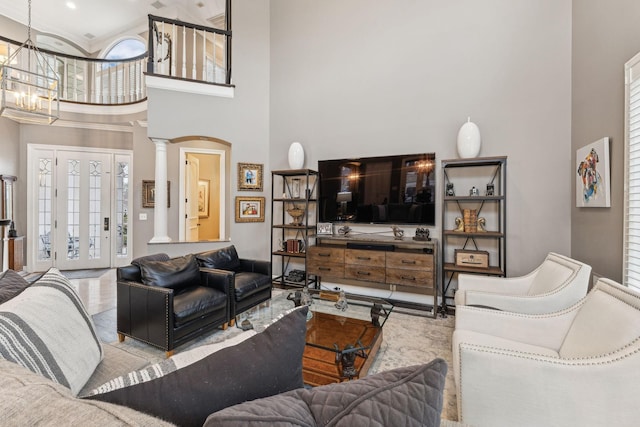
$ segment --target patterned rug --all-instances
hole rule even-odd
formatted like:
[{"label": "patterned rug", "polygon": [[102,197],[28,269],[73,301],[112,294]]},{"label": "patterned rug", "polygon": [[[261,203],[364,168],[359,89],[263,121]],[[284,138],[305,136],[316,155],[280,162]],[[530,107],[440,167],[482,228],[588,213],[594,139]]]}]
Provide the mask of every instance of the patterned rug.
[{"label": "patterned rug", "polygon": [[[383,327],[383,342],[370,369],[369,374],[390,370],[395,368],[425,363],[437,357],[443,358],[449,367],[446,379],[442,417],[449,420],[457,420],[456,400],[452,366],[451,339],[454,327],[454,317],[433,319],[428,312],[395,307]],[[116,309],[94,315],[93,317],[100,339],[105,342],[147,359],[153,364],[165,359],[165,353],[161,350],[130,338],[121,343],[117,342],[116,327]],[[290,291],[274,289],[272,301],[263,304],[251,312],[250,319],[258,333],[274,316],[293,306],[286,298]],[[203,345],[219,342],[242,333],[239,327],[230,327],[225,330],[219,330],[177,348],[175,352],[182,352]],[[349,310],[344,314],[349,317]]]}]

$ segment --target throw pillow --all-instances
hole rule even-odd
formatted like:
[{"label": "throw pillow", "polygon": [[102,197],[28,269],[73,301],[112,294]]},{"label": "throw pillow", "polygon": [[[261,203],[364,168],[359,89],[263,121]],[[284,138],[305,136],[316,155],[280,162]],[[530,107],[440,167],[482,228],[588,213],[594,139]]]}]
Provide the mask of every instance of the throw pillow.
[{"label": "throw pillow", "polygon": [[200,272],[198,264],[194,256],[190,254],[185,256],[173,258],[166,261],[146,261],[139,264],[142,283],[148,286],[155,286],[177,290],[200,285]]},{"label": "throw pillow", "polygon": [[102,359],[102,348],[91,319],[69,281],[56,269],[51,269],[41,278],[17,296],[0,306],[0,357],[21,365],[43,376],[68,387],[74,395],[83,387]]},{"label": "throw pillow", "polygon": [[212,268],[230,271],[239,271],[240,267],[240,261],[235,246],[233,245],[223,248],[195,254],[199,264],[204,268]]},{"label": "throw pillow", "polygon": [[0,275],[0,304],[1,304],[9,300],[19,294],[30,285],[21,275],[16,272],[12,270],[7,270]]},{"label": "throw pillow", "polygon": [[81,400],[73,397],[69,389],[57,384],[18,365],[0,359],[0,390],[2,390],[2,399],[0,399],[0,413],[2,417],[0,423],[4,426],[126,426],[149,427],[168,427],[173,425],[151,416],[126,408],[104,402]]},{"label": "throw pillow", "polygon": [[439,427],[443,400],[443,392],[447,367],[446,362],[441,359],[436,359],[428,364],[399,368],[366,377],[353,381],[322,386],[307,390],[298,390],[230,407],[209,416],[203,427],[226,426],[224,427],[264,427],[307,426],[311,425],[340,427],[363,426],[393,426]]},{"label": "throw pillow", "polygon": [[[177,369],[174,361],[170,359],[138,372],[134,372],[98,388],[87,398],[123,405],[169,421],[182,426],[201,426],[209,414],[229,406],[250,400],[270,396],[302,387],[302,355],[305,347],[307,306],[294,310],[259,333],[234,346],[222,349],[191,364]],[[112,390],[118,382],[129,382],[130,386]]]}]

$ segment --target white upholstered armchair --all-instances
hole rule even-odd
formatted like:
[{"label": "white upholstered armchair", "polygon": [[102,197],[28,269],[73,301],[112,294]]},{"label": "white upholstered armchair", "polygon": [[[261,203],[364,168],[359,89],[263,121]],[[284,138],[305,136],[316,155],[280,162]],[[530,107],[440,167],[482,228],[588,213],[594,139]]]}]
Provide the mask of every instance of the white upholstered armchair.
[{"label": "white upholstered armchair", "polygon": [[455,294],[455,306],[474,305],[490,307],[502,310],[533,314],[542,314],[557,311],[572,305],[586,295],[590,277],[591,270],[590,266],[565,256],[550,252],[542,264],[532,272],[524,276],[509,278],[504,278],[464,274],[458,275],[458,288]]},{"label": "white upholstered armchair", "polygon": [[457,390],[459,421],[478,427],[520,426],[636,426],[640,419],[640,406],[637,401],[640,390],[640,295],[610,280],[601,279],[583,300],[571,307],[556,313],[541,315],[530,315],[472,307],[461,307],[456,310],[456,328],[453,335],[453,367]]}]

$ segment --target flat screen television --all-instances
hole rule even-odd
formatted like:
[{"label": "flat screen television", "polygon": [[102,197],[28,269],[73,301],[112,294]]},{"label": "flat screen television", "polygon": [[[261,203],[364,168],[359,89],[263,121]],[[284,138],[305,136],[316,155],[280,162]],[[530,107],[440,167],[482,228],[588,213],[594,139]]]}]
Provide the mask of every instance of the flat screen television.
[{"label": "flat screen television", "polygon": [[435,153],[414,154],[327,160],[318,161],[319,183],[319,222],[344,222],[378,224],[417,224],[431,226],[435,226]]}]

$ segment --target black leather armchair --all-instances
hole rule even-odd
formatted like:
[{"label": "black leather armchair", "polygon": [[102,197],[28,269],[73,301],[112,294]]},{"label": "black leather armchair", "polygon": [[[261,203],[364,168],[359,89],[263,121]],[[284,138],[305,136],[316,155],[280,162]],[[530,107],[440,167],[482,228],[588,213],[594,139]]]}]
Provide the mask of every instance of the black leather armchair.
[{"label": "black leather armchair", "polygon": [[210,270],[199,268],[196,258],[192,255],[170,259],[165,253],[135,259],[131,265],[117,268],[117,329],[119,340],[123,341],[128,336],[163,349],[169,358],[176,347],[205,333],[220,326],[224,329],[231,318],[231,282],[225,277]]},{"label": "black leather armchair", "polygon": [[228,247],[195,254],[201,268],[214,269],[225,276],[232,284],[233,296],[231,300],[231,319],[232,325],[237,315],[271,298],[272,289],[271,263],[267,261],[246,259],[239,258],[234,245]]}]

